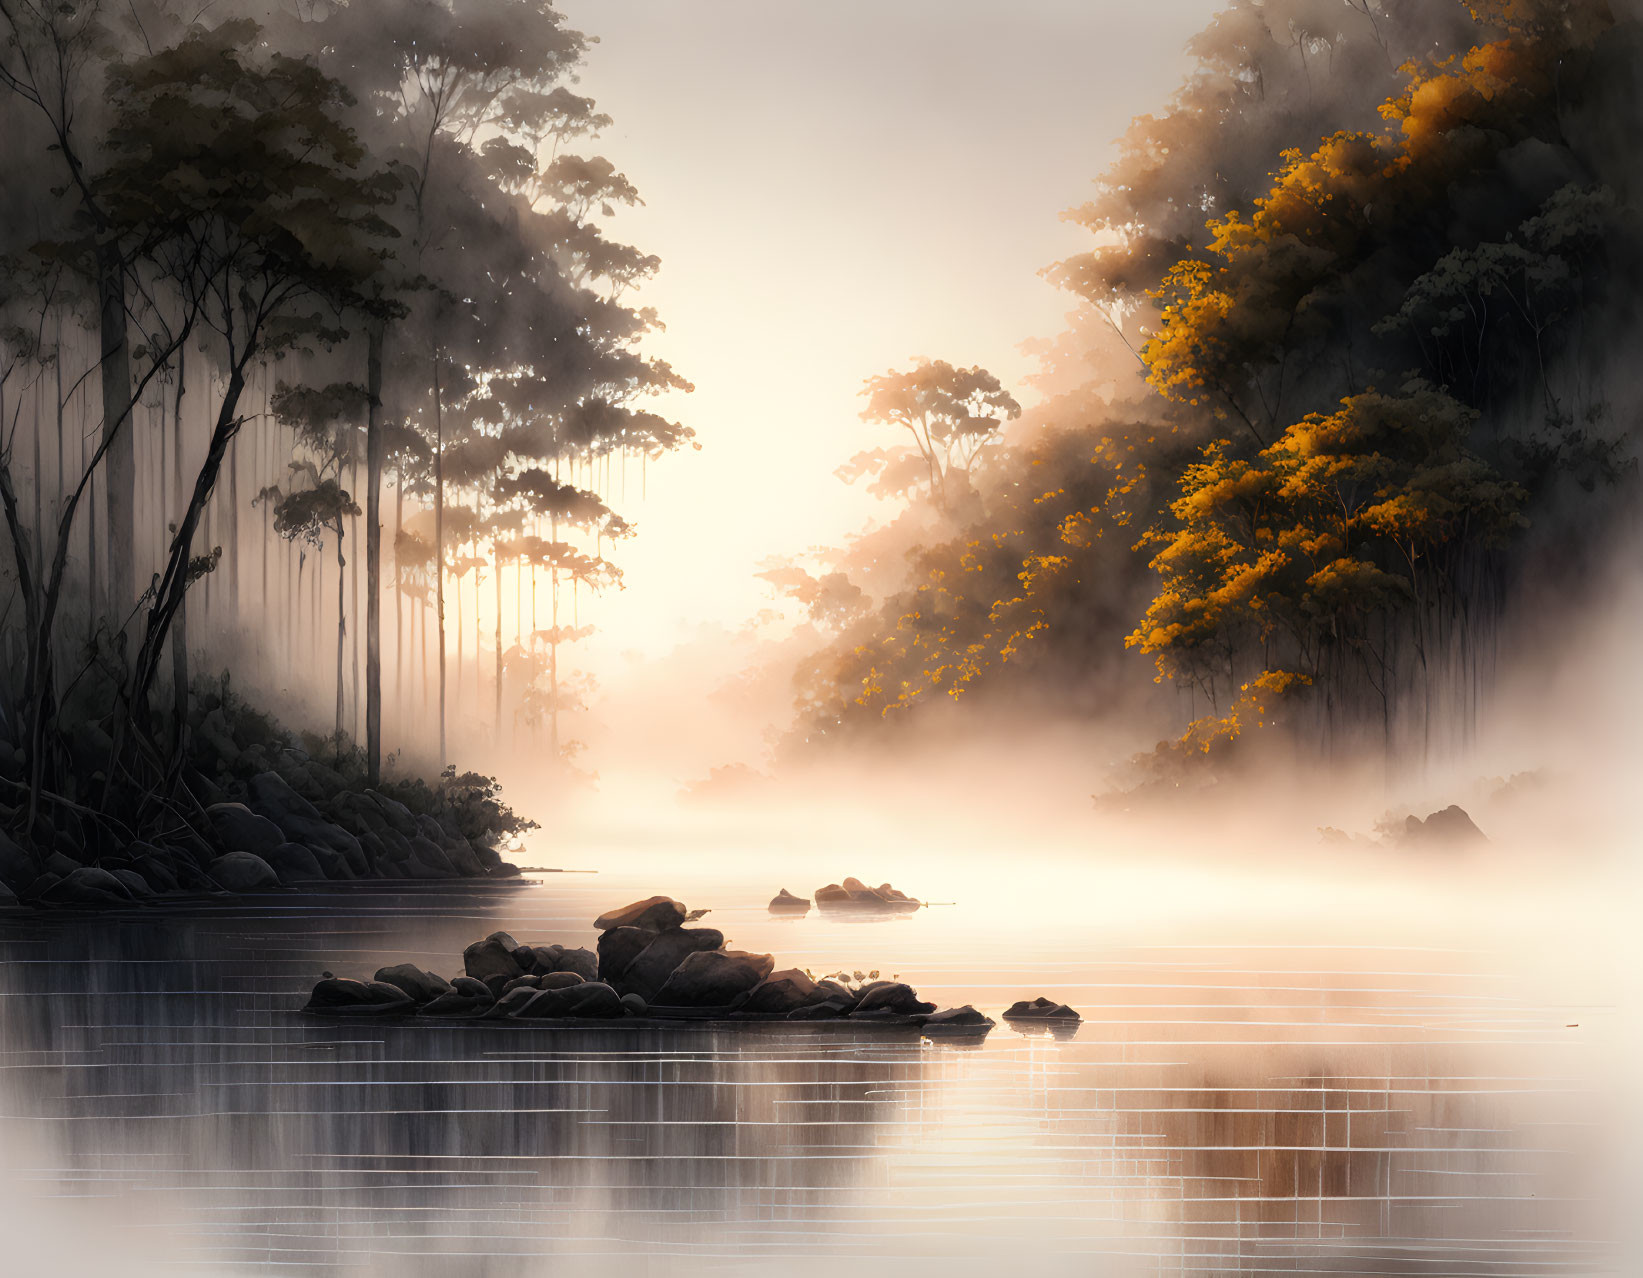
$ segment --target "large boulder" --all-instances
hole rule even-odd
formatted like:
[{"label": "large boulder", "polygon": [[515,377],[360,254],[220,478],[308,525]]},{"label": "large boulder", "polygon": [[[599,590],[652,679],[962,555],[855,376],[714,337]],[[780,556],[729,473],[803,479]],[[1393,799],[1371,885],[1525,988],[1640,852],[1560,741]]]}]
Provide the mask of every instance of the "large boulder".
[{"label": "large boulder", "polygon": [[128,888],[109,871],[97,867],[79,866],[37,893],[44,902],[56,905],[93,907],[132,904],[132,897]]},{"label": "large boulder", "polygon": [[602,932],[597,941],[597,975],[600,980],[610,983],[618,981],[632,962],[657,937],[649,931],[632,927],[623,927]]},{"label": "large boulder", "polygon": [[217,803],[207,808],[206,812],[220,846],[227,852],[243,851],[265,857],[285,841],[280,828],[265,817],[259,816],[243,803]]},{"label": "large boulder", "polygon": [[234,851],[221,856],[211,863],[209,870],[212,879],[228,892],[249,893],[275,890],[281,886],[279,876],[270,864],[262,858],[250,852]]},{"label": "large boulder", "polygon": [[658,933],[683,926],[688,912],[684,905],[670,897],[654,896],[605,913],[595,920],[594,927],[602,932],[623,927],[634,927]]},{"label": "large boulder", "polygon": [[936,1010],[934,1004],[920,1000],[916,992],[908,985],[898,982],[880,981],[870,985],[863,990],[855,1005],[852,1016],[867,1016],[874,1015],[897,1016],[926,1015]]},{"label": "large boulder", "polygon": [[318,850],[323,847],[339,856],[346,865],[349,877],[360,877],[371,873],[371,867],[359,839],[322,816],[314,805],[295,790],[277,773],[269,771],[254,775],[247,784],[249,807],[279,827],[286,840]]},{"label": "large boulder", "polygon": [[497,994],[507,984],[525,973],[514,958],[511,947],[505,945],[495,935],[467,947],[463,956],[465,973],[488,987],[492,994]]},{"label": "large boulder", "polygon": [[768,911],[773,914],[806,914],[811,908],[811,899],[799,897],[782,888],[776,897],[769,902]]},{"label": "large boulder", "polygon": [[826,1000],[828,995],[819,989],[815,982],[803,972],[795,968],[774,972],[753,990],[739,1010],[745,1014],[785,1015],[803,1007]]},{"label": "large boulder", "polygon": [[774,968],[772,955],[734,951],[712,950],[692,953],[678,965],[650,1003],[657,1006],[706,1007],[723,1007],[733,1003],[768,977]]},{"label": "large boulder", "polygon": [[441,996],[452,992],[453,986],[443,978],[409,963],[403,963],[379,969],[375,975],[375,981],[392,985],[400,989],[415,1003],[425,1004]]},{"label": "large boulder", "polygon": [[633,960],[615,983],[621,991],[635,993],[649,1002],[656,1000],[657,994],[675,970],[689,956],[696,953],[721,949],[726,941],[721,931],[711,928],[678,928],[660,934]]}]

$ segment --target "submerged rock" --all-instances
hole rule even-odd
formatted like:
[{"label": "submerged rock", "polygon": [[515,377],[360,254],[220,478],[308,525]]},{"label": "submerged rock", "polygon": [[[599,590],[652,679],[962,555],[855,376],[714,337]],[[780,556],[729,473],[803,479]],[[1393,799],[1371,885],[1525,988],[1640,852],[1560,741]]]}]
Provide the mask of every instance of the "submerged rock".
[{"label": "submerged rock", "polygon": [[811,899],[794,896],[787,889],[781,888],[776,897],[771,900],[768,907],[770,914],[807,914],[811,907]]},{"label": "submerged rock", "polygon": [[659,933],[682,926],[689,913],[684,905],[670,898],[657,896],[638,901],[602,915],[593,923],[597,930],[606,931],[624,927],[635,927],[655,933]]},{"label": "submerged rock", "polygon": [[1019,1001],[1015,1003],[1002,1014],[1006,1020],[1033,1020],[1078,1021],[1082,1019],[1079,1014],[1068,1006],[1043,997],[1030,1001]]},{"label": "submerged rock", "polygon": [[816,889],[814,896],[817,907],[824,912],[835,911],[854,911],[886,914],[907,913],[919,909],[922,903],[886,883],[876,888],[869,887],[857,878],[848,877],[840,884],[832,884]]},{"label": "submerged rock", "polygon": [[972,1031],[991,1028],[996,1024],[993,1020],[969,1004],[956,1008],[948,1009],[931,1014],[925,1019],[923,1027],[927,1032],[932,1031],[957,1030]]}]

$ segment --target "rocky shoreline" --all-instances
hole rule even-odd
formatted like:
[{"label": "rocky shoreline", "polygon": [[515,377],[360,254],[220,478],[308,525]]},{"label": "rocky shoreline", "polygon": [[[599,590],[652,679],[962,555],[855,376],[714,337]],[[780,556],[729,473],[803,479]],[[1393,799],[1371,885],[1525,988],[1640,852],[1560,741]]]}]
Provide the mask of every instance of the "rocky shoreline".
[{"label": "rocky shoreline", "polygon": [[182,894],[276,892],[305,884],[362,880],[437,880],[511,877],[518,873],[487,839],[466,837],[452,809],[419,812],[377,790],[348,788],[338,773],[293,751],[291,766],[282,771],[267,770],[223,787],[221,800],[207,805],[196,827],[182,825],[161,842],[133,841],[119,851],[89,858],[72,838],[61,838],[43,860],[0,832],[0,906],[88,908],[135,907]]},{"label": "rocky shoreline", "polygon": [[[594,950],[551,944],[522,944],[505,932],[494,933],[464,950],[462,975],[449,980],[409,964],[380,968],[369,982],[323,974],[302,1011],[323,1016],[413,1017],[537,1024],[725,1022],[807,1022],[915,1027],[933,1034],[985,1035],[996,1022],[970,1006],[941,1010],[900,981],[821,978],[795,968],[776,970],[774,956],[730,949],[718,928],[684,926],[693,916],[680,902],[658,895],[601,915],[594,923],[600,933]],[[1077,1013],[1040,999],[1037,1004],[1060,1009],[1063,1024]]]}]

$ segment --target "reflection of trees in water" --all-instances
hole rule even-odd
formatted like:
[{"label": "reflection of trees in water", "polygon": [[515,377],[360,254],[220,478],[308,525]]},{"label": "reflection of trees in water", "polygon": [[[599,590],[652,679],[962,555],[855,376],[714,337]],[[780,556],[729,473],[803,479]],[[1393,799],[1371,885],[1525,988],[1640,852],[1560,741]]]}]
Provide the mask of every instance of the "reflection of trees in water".
[{"label": "reflection of trees in water", "polygon": [[[0,1024],[8,1050],[56,1069],[5,1069],[3,1107],[9,1112],[50,1119],[64,1169],[130,1172],[146,1186],[184,1189],[210,1256],[322,1264],[374,1253],[489,1254],[489,1272],[512,1272],[512,1255],[700,1247],[705,1223],[714,1246],[763,1220],[823,1222],[863,1181],[896,1108],[889,1092],[917,1080],[923,1067],[916,1034],[846,1036],[817,1027],[759,1026],[733,1030],[543,1029],[497,1025],[318,1022],[292,1016],[291,980],[252,961],[225,966],[197,960],[191,929],[142,928],[140,944],[76,930],[28,953],[60,961],[10,967]],[[203,946],[221,953],[221,933]]]},{"label": "reflection of trees in water", "polygon": [[1480,1275],[1553,1271],[1592,1255],[1570,1237],[1569,1155],[1547,1149],[1546,1095],[1524,1080],[1490,1080],[1475,1051],[1456,1045],[1424,1045],[1416,1049],[1367,1045],[1330,1052],[1322,1062],[1316,1049],[1222,1047],[1203,1052],[1196,1068],[1176,1070],[1172,1080],[1107,1082],[1115,1184],[1130,1179],[1129,1197],[1154,1205],[1170,1239],[1163,1249],[1171,1273],[1180,1261],[1213,1272],[1301,1266],[1311,1272],[1412,1273],[1447,1263]]}]

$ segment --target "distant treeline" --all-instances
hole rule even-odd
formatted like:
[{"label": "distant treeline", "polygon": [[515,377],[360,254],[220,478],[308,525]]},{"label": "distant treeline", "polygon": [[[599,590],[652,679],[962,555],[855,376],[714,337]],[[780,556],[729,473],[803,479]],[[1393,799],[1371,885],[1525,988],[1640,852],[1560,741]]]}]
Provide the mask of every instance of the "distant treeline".
[{"label": "distant treeline", "polygon": [[[1091,201],[1067,216],[1090,232],[1091,248],[1050,272],[1078,301],[1070,331],[1041,347],[1040,401],[1009,426],[1014,401],[979,409],[954,401],[960,370],[929,363],[897,376],[905,399],[887,408],[874,378],[867,415],[913,435],[914,445],[863,456],[846,469],[910,500],[897,523],[864,536],[819,574],[792,565],[772,573],[834,637],[799,674],[804,736],[813,741],[916,718],[947,698],[1097,714],[1146,701],[1152,682],[1179,690],[1178,731],[1147,763],[1167,771],[1274,724],[1326,756],[1369,747],[1418,767],[1431,751],[1469,733],[1495,668],[1499,628],[1532,578],[1565,584],[1601,563],[1618,515],[1634,496],[1640,230],[1636,201],[1643,112],[1636,89],[1643,25],[1602,0],[1236,0],[1193,41],[1196,69],[1164,110],[1136,119]],[[966,439],[969,460],[940,473],[918,466],[925,440]]]}]

